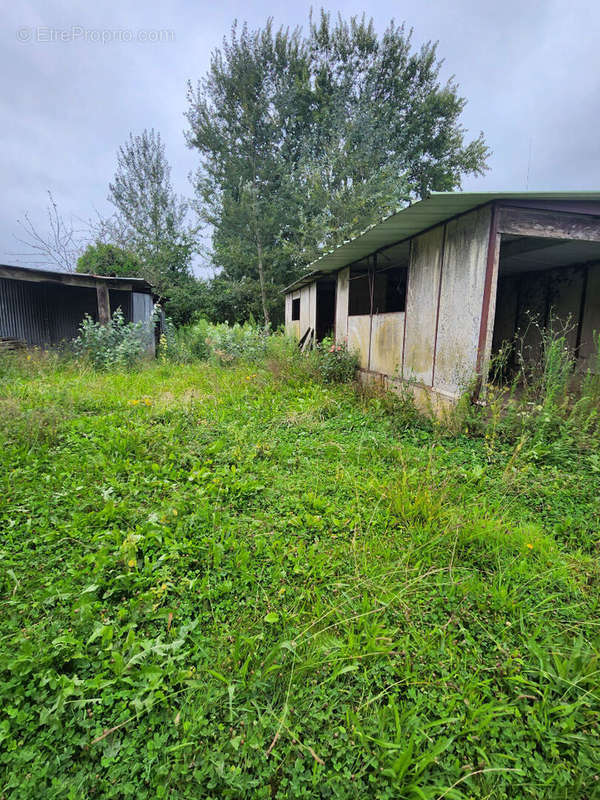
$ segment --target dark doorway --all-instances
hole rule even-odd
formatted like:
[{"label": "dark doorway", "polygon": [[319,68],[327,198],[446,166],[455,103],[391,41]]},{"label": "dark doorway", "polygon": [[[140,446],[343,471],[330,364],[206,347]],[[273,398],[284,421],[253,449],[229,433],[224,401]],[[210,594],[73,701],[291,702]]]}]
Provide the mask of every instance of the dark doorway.
[{"label": "dark doorway", "polygon": [[553,338],[564,338],[565,347],[577,361],[577,367],[583,370],[589,366],[595,352],[594,332],[597,326],[598,306],[589,289],[600,266],[600,242],[511,235],[503,234],[501,241],[493,334],[491,375],[493,380],[510,380],[523,368],[533,371],[543,368],[546,343]]},{"label": "dark doorway", "polygon": [[316,341],[322,341],[325,337],[334,335],[335,321],[336,282],[334,278],[331,279],[323,279],[317,282],[316,311]]}]

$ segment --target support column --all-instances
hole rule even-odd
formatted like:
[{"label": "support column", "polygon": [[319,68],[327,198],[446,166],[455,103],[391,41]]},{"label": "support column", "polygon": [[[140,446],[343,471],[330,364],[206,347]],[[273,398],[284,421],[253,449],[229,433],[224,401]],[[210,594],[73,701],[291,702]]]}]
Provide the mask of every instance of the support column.
[{"label": "support column", "polygon": [[99,322],[104,325],[108,323],[111,319],[110,310],[109,289],[106,283],[97,283],[97,296],[98,314]]}]

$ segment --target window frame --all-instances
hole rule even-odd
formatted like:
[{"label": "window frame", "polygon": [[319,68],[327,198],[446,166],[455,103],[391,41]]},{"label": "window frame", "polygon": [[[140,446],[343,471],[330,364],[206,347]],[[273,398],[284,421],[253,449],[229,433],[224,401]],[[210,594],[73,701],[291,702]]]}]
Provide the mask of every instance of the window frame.
[{"label": "window frame", "polygon": [[[372,265],[365,267],[349,266],[348,316],[370,316],[391,313],[406,313],[409,268],[409,264],[391,264],[381,268],[377,268]],[[400,308],[387,311],[388,305],[396,305],[389,302],[388,289],[386,284],[385,297],[383,307],[375,309],[375,292],[377,276],[393,270],[398,271],[402,270],[404,274],[397,282],[403,284],[403,294],[399,302]],[[352,281],[362,280],[366,278],[368,282],[368,308],[360,305],[360,301],[352,298]],[[365,297],[364,293],[361,298],[364,302]],[[352,274],[353,270],[358,274]]]}]

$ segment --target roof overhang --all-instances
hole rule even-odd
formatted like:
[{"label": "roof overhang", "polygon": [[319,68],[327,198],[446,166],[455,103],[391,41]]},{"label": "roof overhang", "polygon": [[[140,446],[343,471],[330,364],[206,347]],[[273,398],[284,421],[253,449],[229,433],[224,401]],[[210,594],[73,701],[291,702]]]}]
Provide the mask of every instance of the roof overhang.
[{"label": "roof overhang", "polygon": [[282,291],[286,293],[298,289],[323,275],[337,271],[379,251],[413,237],[448,220],[494,201],[525,201],[529,202],[568,201],[579,204],[583,202],[600,203],[600,192],[566,192],[463,192],[437,192],[428,197],[394,213],[374,224],[358,235],[319,257],[307,267],[308,272]]},{"label": "roof overhang", "polygon": [[152,286],[145,279],[134,277],[120,277],[106,276],[84,273],[71,273],[0,264],[0,277],[4,278],[34,282],[48,282],[70,286],[94,288],[99,284],[107,284],[109,288],[147,293],[152,293]]}]

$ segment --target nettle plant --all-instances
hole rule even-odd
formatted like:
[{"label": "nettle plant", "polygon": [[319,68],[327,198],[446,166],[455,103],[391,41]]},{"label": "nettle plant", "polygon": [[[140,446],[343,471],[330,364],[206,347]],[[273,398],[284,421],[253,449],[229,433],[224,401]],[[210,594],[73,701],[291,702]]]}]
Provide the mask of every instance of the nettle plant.
[{"label": "nettle plant", "polygon": [[116,310],[108,323],[102,324],[93,320],[90,316],[86,315],[80,327],[80,333],[73,343],[76,354],[90,363],[96,369],[130,368],[140,361],[147,351],[153,335],[153,324],[157,311],[156,306],[154,314],[149,322],[127,323],[120,307]]}]

